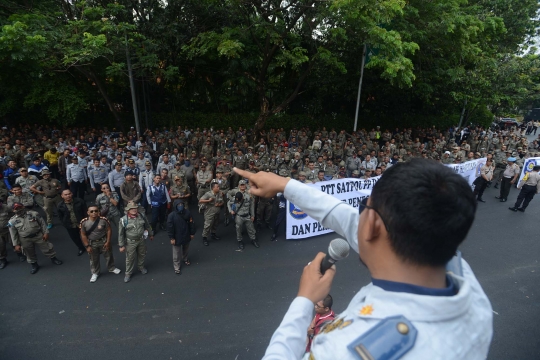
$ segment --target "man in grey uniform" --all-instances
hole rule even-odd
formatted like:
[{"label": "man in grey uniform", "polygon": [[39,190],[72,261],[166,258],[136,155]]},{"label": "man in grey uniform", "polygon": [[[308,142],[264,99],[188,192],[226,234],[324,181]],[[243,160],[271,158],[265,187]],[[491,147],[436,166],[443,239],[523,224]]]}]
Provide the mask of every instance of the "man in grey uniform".
[{"label": "man in grey uniform", "polygon": [[259,244],[256,240],[256,232],[254,224],[255,208],[254,197],[246,191],[246,180],[239,180],[239,190],[236,194],[235,197],[228,202],[228,209],[230,214],[234,216],[236,227],[238,246],[240,250],[244,249],[242,234],[243,227],[245,226],[252,244],[257,248],[259,248]]},{"label": "man in grey uniform", "polygon": [[224,194],[220,191],[220,187],[218,183],[213,182],[211,186],[211,191],[209,191],[202,196],[199,201],[200,204],[204,204],[205,208],[204,215],[204,224],[202,236],[203,238],[203,246],[209,246],[208,237],[209,231],[213,240],[217,240],[221,239],[216,235],[216,229],[219,222],[219,215],[222,208],[224,204]]},{"label": "man in grey uniform", "polygon": [[[10,241],[10,237],[8,224],[9,220],[12,216],[11,208],[0,202],[0,269],[3,269],[8,264],[7,257],[7,245]],[[22,262],[26,261],[26,256],[23,255],[22,252],[16,252],[19,257],[19,260]]]},{"label": "man in grey uniform", "polygon": [[148,235],[153,242],[153,234],[151,226],[146,217],[138,212],[138,208],[137,204],[133,202],[129,202],[126,207],[127,214],[121,218],[119,228],[119,240],[120,252],[124,253],[127,249],[126,260],[126,269],[124,282],[129,282],[134,269],[135,256],[137,255],[138,261],[138,268],[142,274],[147,274],[148,270],[144,267],[144,263],[146,252],[146,247],[145,240]]},{"label": "man in grey uniform", "polygon": [[38,246],[44,255],[50,258],[53,263],[60,266],[63,262],[56,258],[56,254],[51,243],[48,241],[49,237],[47,225],[41,216],[36,211],[28,210],[21,203],[14,203],[12,209],[15,214],[8,222],[9,230],[12,240],[16,252],[20,252],[22,248],[27,257],[27,261],[31,264],[31,274],[35,274],[40,268],[37,262],[35,247]]},{"label": "man in grey uniform", "polygon": [[115,274],[120,274],[121,270],[115,267],[111,244],[111,238],[112,232],[110,224],[107,218],[99,216],[99,208],[95,205],[90,205],[88,208],[88,217],[81,220],[80,227],[81,239],[90,257],[90,266],[92,274],[90,281],[92,284],[96,281],[100,274],[100,255],[102,253],[107,263],[108,271]]},{"label": "man in grey uniform", "polygon": [[537,165],[533,167],[532,172],[526,174],[519,184],[517,189],[521,189],[514,206],[509,208],[511,210],[515,212],[517,211],[524,212],[527,207],[534,196],[540,192],[540,166]]}]

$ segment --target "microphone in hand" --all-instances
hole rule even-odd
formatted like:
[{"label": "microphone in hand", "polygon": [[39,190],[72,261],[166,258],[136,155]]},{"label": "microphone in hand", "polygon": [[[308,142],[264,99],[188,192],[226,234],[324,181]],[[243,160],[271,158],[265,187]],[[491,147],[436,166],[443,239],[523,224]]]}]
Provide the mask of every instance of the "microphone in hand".
[{"label": "microphone in hand", "polygon": [[324,258],[321,263],[320,270],[321,274],[324,275],[324,273],[338,261],[345,259],[349,254],[350,247],[347,241],[340,238],[338,238],[331,241],[329,245],[328,252]]}]

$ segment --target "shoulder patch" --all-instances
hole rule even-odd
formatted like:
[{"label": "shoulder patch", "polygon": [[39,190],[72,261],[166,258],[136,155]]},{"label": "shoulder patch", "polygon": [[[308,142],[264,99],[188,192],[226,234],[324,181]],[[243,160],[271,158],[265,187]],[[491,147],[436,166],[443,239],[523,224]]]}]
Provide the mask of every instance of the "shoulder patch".
[{"label": "shoulder patch", "polygon": [[417,335],[417,331],[410,321],[403,316],[392,316],[384,319],[360,336],[347,346],[350,351],[359,359],[365,360],[370,359],[376,359],[395,360],[399,359],[414,347]]}]

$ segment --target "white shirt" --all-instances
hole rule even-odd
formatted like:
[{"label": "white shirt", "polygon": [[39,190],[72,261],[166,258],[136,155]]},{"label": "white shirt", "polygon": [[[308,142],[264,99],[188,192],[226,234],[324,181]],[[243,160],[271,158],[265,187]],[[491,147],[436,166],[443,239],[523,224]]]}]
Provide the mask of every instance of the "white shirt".
[{"label": "white shirt", "polygon": [[[468,264],[462,259],[463,276],[448,274],[451,280],[459,290],[455,296],[433,296],[387,291],[372,284],[363,287],[353,298],[344,312],[336,316],[336,322],[343,318],[343,325],[325,334],[325,328],[314,338],[311,349],[311,354],[304,354],[306,343],[306,332],[312,318],[313,304],[308,298],[298,297],[293,301],[281,324],[274,334],[266,351],[264,359],[311,359],[310,355],[315,359],[358,359],[358,355],[349,350],[348,346],[354,343],[357,338],[387,317],[403,315],[411,322],[418,332],[415,344],[403,357],[403,359],[486,359],[493,333],[492,320],[493,315],[490,303]],[[358,251],[357,231],[359,218],[358,210],[315,188],[305,186],[294,180],[290,180],[285,189],[285,197],[323,225],[334,230],[348,241],[352,249]],[[372,311],[363,311],[364,315],[359,313],[369,305]]]}]

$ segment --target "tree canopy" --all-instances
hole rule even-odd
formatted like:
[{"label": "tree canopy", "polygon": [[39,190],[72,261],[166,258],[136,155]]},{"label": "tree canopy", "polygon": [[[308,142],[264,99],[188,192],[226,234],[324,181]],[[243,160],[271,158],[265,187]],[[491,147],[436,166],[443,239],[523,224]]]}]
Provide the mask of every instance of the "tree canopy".
[{"label": "tree canopy", "polygon": [[247,114],[256,129],[263,128],[269,119],[286,115],[297,115],[312,119],[341,116],[353,120],[364,45],[371,49],[364,76],[359,125],[378,123],[393,125],[457,124],[460,114],[464,111],[466,121],[487,122],[495,115],[514,114],[538,102],[540,74],[539,58],[533,45],[538,29],[539,3],[533,0],[329,0],[183,0],[173,1],[151,0],[132,1],[124,0],[0,0],[0,116],[8,121],[39,120],[70,124],[86,119],[112,119],[119,126],[133,118],[126,60],[128,47],[136,81],[137,107],[158,126],[163,114],[180,122],[190,118],[182,114],[202,113],[222,116],[234,114]]}]

